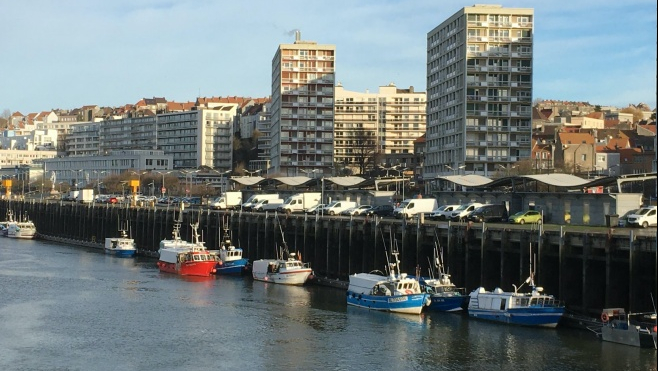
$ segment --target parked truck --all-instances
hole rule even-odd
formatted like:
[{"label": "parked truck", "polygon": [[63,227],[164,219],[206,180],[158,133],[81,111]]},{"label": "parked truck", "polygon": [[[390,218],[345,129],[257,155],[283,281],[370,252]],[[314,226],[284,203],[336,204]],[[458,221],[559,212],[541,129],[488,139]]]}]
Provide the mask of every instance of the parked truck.
[{"label": "parked truck", "polygon": [[320,203],[321,201],[321,192],[307,192],[305,193],[301,193],[295,194],[286,199],[283,204],[278,210],[287,214],[299,212],[303,212],[308,209]]},{"label": "parked truck", "polygon": [[82,203],[92,203],[94,200],[94,190],[92,189],[81,189],[78,194],[77,197],[77,202]]},{"label": "parked truck", "polygon": [[209,206],[211,209],[220,210],[225,210],[239,208],[242,202],[242,191],[227,191],[222,195],[210,201]]},{"label": "parked truck", "polygon": [[417,215],[424,214],[428,215],[432,213],[437,207],[437,202],[435,198],[427,198],[423,199],[407,199],[402,202],[399,207],[394,210],[394,216],[397,218],[405,218],[409,219]]}]

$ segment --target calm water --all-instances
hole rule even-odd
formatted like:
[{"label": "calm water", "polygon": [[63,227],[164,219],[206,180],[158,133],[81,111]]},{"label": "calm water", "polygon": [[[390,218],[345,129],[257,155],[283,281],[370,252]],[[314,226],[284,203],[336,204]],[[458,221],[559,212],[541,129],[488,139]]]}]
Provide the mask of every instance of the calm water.
[{"label": "calm water", "polygon": [[262,283],[239,277],[212,277],[208,279],[188,279],[158,272],[153,259],[121,259],[104,255],[101,251],[36,241],[19,241],[0,238],[0,370],[297,370],[408,370],[656,370],[656,351],[600,342],[589,332],[567,329],[547,330],[505,326],[470,320],[466,317],[452,314],[425,314],[421,316],[407,316],[373,312],[345,306],[344,291],[325,287],[286,287]]}]

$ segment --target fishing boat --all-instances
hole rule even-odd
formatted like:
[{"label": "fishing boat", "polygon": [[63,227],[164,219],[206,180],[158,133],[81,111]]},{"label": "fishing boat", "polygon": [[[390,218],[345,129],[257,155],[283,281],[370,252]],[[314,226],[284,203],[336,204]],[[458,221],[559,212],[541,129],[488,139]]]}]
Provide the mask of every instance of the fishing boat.
[{"label": "fishing boat", "polygon": [[137,250],[135,242],[133,238],[130,238],[127,232],[128,228],[127,221],[124,225],[120,225],[119,230],[120,237],[111,237],[105,238],[105,242],[104,249],[105,253],[110,254],[117,257],[131,257],[135,256]]},{"label": "fishing boat", "polygon": [[[470,317],[480,319],[517,325],[534,326],[540,327],[555,328],[563,315],[565,308],[559,301],[551,295],[542,294],[543,288],[535,285],[534,281],[532,245],[530,245],[530,276],[518,288],[514,285],[514,292],[505,292],[500,287],[492,291],[487,291],[481,286],[469,294],[468,313]],[[520,293],[519,289],[526,283],[531,287],[531,293]]]},{"label": "fishing boat", "polygon": [[26,216],[18,220],[12,221],[7,223],[7,237],[11,238],[28,239],[34,239],[36,232],[36,228],[34,223]]},{"label": "fishing boat", "polygon": [[601,317],[602,325],[595,329],[590,328],[599,337],[604,341],[644,348],[650,348],[657,349],[656,332],[656,313],[626,313],[623,308],[607,308],[602,311]]},{"label": "fishing boat", "polygon": [[7,237],[8,235],[8,228],[9,224],[14,222],[13,215],[13,211],[10,209],[8,209],[6,215],[6,219],[2,221],[0,221],[0,236]]},{"label": "fishing boat", "polygon": [[313,273],[309,263],[304,263],[300,253],[290,252],[284,238],[280,222],[279,227],[282,238],[282,245],[277,250],[277,259],[262,259],[254,261],[252,267],[252,277],[258,281],[290,285],[304,285]]},{"label": "fishing boat", "polygon": [[381,311],[410,314],[420,314],[423,308],[430,304],[429,294],[425,293],[421,290],[419,280],[408,277],[406,273],[397,272],[399,268],[398,251],[393,251],[392,255],[395,261],[389,264],[389,275],[385,276],[373,273],[359,273],[349,276],[349,284],[347,292],[347,304],[363,308]]},{"label": "fishing boat", "polygon": [[357,273],[349,276],[349,285],[347,291],[347,304],[358,307],[381,311],[410,314],[420,314],[423,308],[430,304],[429,294],[422,291],[418,280],[400,271],[399,251],[391,243],[390,260],[387,254],[387,263],[388,277],[374,272],[366,273]]},{"label": "fishing boat", "polygon": [[224,231],[223,238],[219,251],[218,249],[219,260],[216,266],[216,274],[223,275],[233,275],[242,274],[248,271],[249,267],[249,263],[248,259],[243,258],[243,250],[234,246],[231,241],[229,224],[227,215],[223,219]]},{"label": "fishing boat", "polygon": [[433,311],[450,312],[458,312],[463,310],[466,305],[468,297],[465,293],[465,289],[456,287],[451,281],[450,276],[446,271],[443,262],[443,255],[440,246],[436,245],[434,251],[434,267],[437,271],[437,276],[434,275],[434,271],[430,264],[429,277],[421,277],[419,282],[422,290],[429,294],[431,301],[428,309]]},{"label": "fishing boat", "polygon": [[214,273],[218,257],[206,249],[204,242],[201,241],[198,234],[198,223],[191,223],[193,235],[193,242],[188,242],[181,239],[179,234],[181,220],[175,220],[173,236],[173,240],[163,240],[160,244],[158,266],[161,272],[173,273],[185,276],[209,276]]}]

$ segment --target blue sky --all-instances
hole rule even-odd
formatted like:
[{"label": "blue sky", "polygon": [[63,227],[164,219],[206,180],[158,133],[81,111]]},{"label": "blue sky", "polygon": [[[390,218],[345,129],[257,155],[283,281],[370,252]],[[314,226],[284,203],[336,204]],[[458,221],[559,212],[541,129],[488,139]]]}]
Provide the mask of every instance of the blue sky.
[{"label": "blue sky", "polygon": [[[418,92],[426,89],[426,34],[462,7],[480,3],[449,0],[416,0],[412,1],[288,0],[217,1],[205,0],[0,0],[0,110],[20,111],[24,114],[56,108],[70,109],[85,105],[116,106],[136,102],[145,97],[162,97],[176,101],[192,101],[198,96],[241,96],[262,97],[271,95],[271,60],[279,45],[294,42],[294,30],[301,30],[302,39],[337,45],[336,78],[349,91],[373,91],[391,82],[402,88],[413,86]],[[534,98],[570,100],[623,107],[640,101],[656,107],[656,0],[631,0],[625,1],[593,0],[573,1],[553,0],[549,1],[506,1],[492,2],[508,7],[534,8],[535,17],[534,80]]]}]

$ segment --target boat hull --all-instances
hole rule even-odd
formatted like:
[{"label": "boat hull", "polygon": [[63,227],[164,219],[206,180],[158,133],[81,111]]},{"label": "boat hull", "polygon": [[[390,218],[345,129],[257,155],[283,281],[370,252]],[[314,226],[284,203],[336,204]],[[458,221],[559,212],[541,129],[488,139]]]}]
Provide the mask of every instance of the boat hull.
[{"label": "boat hull", "polygon": [[292,285],[296,285],[300,286],[305,284],[313,271],[310,269],[301,269],[295,271],[280,273],[269,273],[259,274],[253,271],[252,270],[252,275],[255,280],[265,282],[269,282],[279,284]]},{"label": "boat hull", "polygon": [[212,261],[199,261],[176,263],[171,263],[160,260],[157,264],[161,272],[172,273],[177,274],[185,276],[210,276],[213,272],[214,274],[216,262]]},{"label": "boat hull", "polygon": [[216,265],[216,269],[215,274],[220,275],[239,275],[243,274],[248,271],[248,259],[240,259],[240,260],[225,262],[220,262]]},{"label": "boat hull", "polygon": [[457,312],[462,311],[467,304],[468,296],[464,295],[454,295],[450,296],[436,295],[430,295],[431,302],[428,309],[433,311],[448,312]]},{"label": "boat hull", "polygon": [[399,295],[390,296],[378,295],[369,295],[361,294],[347,290],[347,304],[362,308],[373,310],[396,313],[409,314],[420,314],[423,308],[426,304],[428,300],[428,294],[421,294]]},{"label": "boat hull", "polygon": [[136,253],[136,250],[132,249],[121,249],[123,250],[115,249],[105,249],[105,253],[112,256],[125,258],[134,257]]},{"label": "boat hull", "polygon": [[468,308],[469,317],[479,319],[515,325],[540,327],[555,328],[560,320],[564,312],[564,307],[533,307],[529,308],[524,308],[505,310],[498,310],[476,309]]},{"label": "boat hull", "polygon": [[631,324],[630,329],[627,323],[617,323],[614,328],[610,323],[601,327],[601,339],[604,341],[627,345],[642,348],[656,348],[656,344],[654,341],[654,337],[650,331],[645,329],[638,329]]},{"label": "boat hull", "polygon": [[10,238],[23,239],[34,239],[35,234],[34,233],[28,234],[24,234],[18,233],[20,234],[9,234],[6,236]]}]

